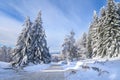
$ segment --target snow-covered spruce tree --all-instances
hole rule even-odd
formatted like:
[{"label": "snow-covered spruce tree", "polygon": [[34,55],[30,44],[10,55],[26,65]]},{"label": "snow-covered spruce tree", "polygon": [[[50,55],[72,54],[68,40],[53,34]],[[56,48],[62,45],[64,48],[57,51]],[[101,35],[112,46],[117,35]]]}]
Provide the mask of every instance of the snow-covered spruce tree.
[{"label": "snow-covered spruce tree", "polygon": [[93,51],[92,47],[91,43],[92,45],[92,40],[88,31],[87,43],[87,49],[88,53],[87,58],[92,58],[92,53]]},{"label": "snow-covered spruce tree", "polygon": [[77,42],[76,40],[76,45],[78,49],[78,52],[79,58],[87,58],[88,56],[87,43],[87,34],[85,33],[84,32],[82,36]]},{"label": "snow-covered spruce tree", "polygon": [[46,35],[45,34],[45,30],[43,29],[41,17],[41,12],[39,12],[37,18],[32,26],[30,36],[30,43],[31,41],[30,48],[31,46],[30,50],[31,48],[31,54],[27,57],[30,57],[27,59],[30,59],[30,62],[37,63],[35,64],[40,63],[50,63],[51,61],[51,55],[49,54],[49,50],[47,46]]},{"label": "snow-covered spruce tree", "polygon": [[87,36],[87,34],[84,32],[80,41],[80,45],[84,45],[82,46],[86,48]]},{"label": "snow-covered spruce tree", "polygon": [[120,14],[119,16],[117,9],[118,11],[117,6],[113,0],[108,0],[107,3],[107,5],[104,10],[105,10],[104,16],[101,16],[101,21],[100,19],[101,23],[101,27],[100,25],[98,32],[99,30],[99,32],[98,44],[99,42],[98,47],[97,55],[101,57],[106,57],[104,56],[111,57],[117,57],[120,53]]},{"label": "snow-covered spruce tree", "polygon": [[62,45],[62,52],[61,50],[63,60],[65,60],[69,61],[69,60],[68,56],[69,58],[68,54],[68,40],[67,35],[64,39],[64,41]]},{"label": "snow-covered spruce tree", "polygon": [[[105,26],[104,21],[106,18],[106,11],[105,7],[102,7],[100,11],[100,16],[98,24],[98,37],[97,44],[98,42],[97,49],[97,54],[93,56],[95,57],[97,57],[101,56],[101,52],[102,54],[101,50],[102,51],[104,47],[102,46],[103,42],[103,34],[101,33],[104,29],[103,26]],[[104,54],[103,56],[105,56]]]},{"label": "snow-covered spruce tree", "polygon": [[14,53],[13,58],[15,59],[13,63],[12,62],[13,67],[22,67],[28,65],[30,63],[36,64],[41,63],[48,63],[50,62],[50,58],[51,58],[49,53],[49,49],[47,47],[47,43],[45,38],[45,36],[46,38],[45,33],[42,26],[41,15],[41,11],[38,15],[38,16],[34,23],[32,23],[28,17],[26,20],[24,26],[25,28],[23,30],[21,34],[18,38],[17,45],[16,43],[16,48],[14,49]]},{"label": "snow-covered spruce tree", "polygon": [[12,66],[15,67],[26,65],[27,65],[27,58],[28,52],[27,47],[28,49],[28,45],[29,41],[28,43],[27,40],[29,33],[31,29],[32,24],[29,17],[27,17],[25,22],[23,26],[24,27],[25,27],[22,31],[22,32],[18,38],[16,46],[13,52],[13,61]]},{"label": "snow-covered spruce tree", "polygon": [[87,48],[89,53],[88,57],[91,58],[91,57],[96,55],[97,53],[97,47],[98,33],[98,21],[99,19],[97,15],[96,11],[94,11],[93,18],[93,20],[90,26],[88,34],[87,44]]},{"label": "snow-covered spruce tree", "polygon": [[96,11],[94,11],[93,20],[93,22],[91,26],[92,26],[92,30],[91,34],[92,44],[91,43],[93,51],[92,54],[92,56],[95,56],[97,53],[97,48],[98,42],[97,44],[98,38],[98,32],[99,24],[98,26],[99,22],[99,19],[97,15]]},{"label": "snow-covered spruce tree", "polygon": [[62,48],[62,53],[64,57],[65,60],[66,58],[67,64],[69,61],[73,61],[74,58],[78,58],[77,51],[77,47],[75,45],[75,41],[74,37],[75,33],[72,31],[71,30],[70,35],[66,36],[65,40],[64,38],[64,43],[62,44],[63,50]]}]

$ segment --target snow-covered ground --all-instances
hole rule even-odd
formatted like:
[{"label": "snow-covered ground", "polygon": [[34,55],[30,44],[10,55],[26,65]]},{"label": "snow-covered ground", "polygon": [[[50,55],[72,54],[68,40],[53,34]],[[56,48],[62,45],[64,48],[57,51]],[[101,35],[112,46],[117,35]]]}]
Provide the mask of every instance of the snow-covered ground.
[{"label": "snow-covered ground", "polygon": [[[112,59],[108,60],[104,59],[89,59],[87,60],[83,60],[76,62],[78,61],[74,62],[70,62],[70,64],[69,65],[63,64],[64,62],[60,61],[62,62],[57,63],[45,64],[37,65],[33,65],[25,67],[24,70],[17,72],[15,70],[9,69],[10,67],[10,63],[0,62],[0,80],[9,80],[9,77],[12,80],[11,78],[14,77],[21,77],[19,76],[26,74],[27,72],[29,76],[29,72],[31,74],[35,72],[36,72],[40,73],[39,72],[45,69],[49,69],[47,68],[54,65],[62,67],[60,66],[62,66],[64,73],[66,79],[64,80],[120,80],[120,75],[119,77],[120,71],[120,59]],[[19,79],[14,79],[17,80]]]},{"label": "snow-covered ground", "polygon": [[34,65],[25,67],[24,70],[24,71],[31,72],[35,72],[43,70],[48,68],[50,65],[46,64],[37,64],[39,65]]},{"label": "snow-covered ground", "polygon": [[21,76],[25,74],[37,72],[48,68],[50,65],[51,64],[41,64],[28,66],[24,68],[24,69],[17,72],[15,70],[11,69],[10,70],[11,66],[10,63],[2,62],[0,62],[0,80],[9,80],[9,78],[16,77],[16,78]]},{"label": "snow-covered ground", "polygon": [[70,65],[63,65],[63,68],[66,70],[65,73],[66,80],[120,80],[120,75],[119,77],[120,71],[120,60],[115,60],[113,59],[109,60],[101,59],[97,60],[96,59],[92,60],[84,60],[76,62],[70,63]]}]

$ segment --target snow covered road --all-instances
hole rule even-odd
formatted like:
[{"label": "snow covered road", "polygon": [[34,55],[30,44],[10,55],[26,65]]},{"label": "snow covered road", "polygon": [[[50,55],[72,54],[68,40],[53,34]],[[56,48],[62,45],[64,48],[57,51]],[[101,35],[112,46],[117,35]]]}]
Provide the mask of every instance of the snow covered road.
[{"label": "snow covered road", "polygon": [[14,70],[4,69],[2,68],[7,68],[8,63],[3,63],[5,62],[0,63],[0,80],[120,80],[120,75],[119,77],[120,71],[120,67],[119,69],[120,64],[120,60],[109,60],[109,61],[104,60],[100,59],[102,60],[87,60],[75,62],[71,62],[69,65],[61,64],[57,64],[53,63],[49,64],[44,64],[36,65],[25,67],[23,71],[20,71],[16,73]]},{"label": "snow covered road", "polygon": [[43,70],[40,72],[36,72],[31,74],[31,78],[33,78],[28,80],[65,80],[64,75],[64,70],[59,66],[55,65],[51,65],[48,69]]},{"label": "snow covered road", "polygon": [[5,78],[5,77],[0,79],[1,80],[65,80],[64,73],[64,72],[63,68],[59,65],[52,65],[47,69],[35,72],[30,72],[32,73],[25,72],[17,73],[17,75],[15,76],[13,76]]}]

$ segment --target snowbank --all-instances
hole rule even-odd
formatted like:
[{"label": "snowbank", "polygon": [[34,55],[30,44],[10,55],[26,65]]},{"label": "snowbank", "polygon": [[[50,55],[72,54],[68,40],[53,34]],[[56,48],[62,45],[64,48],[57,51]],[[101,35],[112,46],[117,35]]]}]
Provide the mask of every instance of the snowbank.
[{"label": "snowbank", "polygon": [[76,64],[76,62],[71,62],[68,64],[63,64],[62,66],[64,70],[74,69],[74,68]]},{"label": "snowbank", "polygon": [[[21,78],[21,77],[25,77],[25,75],[27,75],[31,74],[35,72],[35,73],[45,69],[49,67],[51,65],[49,64],[45,64],[33,65],[25,67],[24,69],[17,72],[14,70],[9,68],[12,68],[10,67],[10,63],[2,62],[0,62],[0,80],[24,80],[22,79]],[[23,79],[25,80],[27,79]],[[30,80],[29,78],[28,80]]]},{"label": "snowbank", "polygon": [[39,65],[34,65],[25,67],[24,70],[24,71],[31,72],[36,72],[46,69],[51,65],[48,64],[37,64]]},{"label": "snowbank", "polygon": [[10,68],[10,63],[5,62],[1,62],[0,60],[0,68]]},{"label": "snowbank", "polygon": [[119,77],[120,71],[120,67],[119,69],[120,64],[120,60],[116,60],[112,59],[110,61],[102,60],[97,60],[99,61],[93,60],[86,61],[84,60],[85,61],[80,61],[76,63],[77,64],[73,66],[74,65],[70,65],[67,67],[72,66],[72,67],[71,68],[67,68],[67,71],[65,73],[66,80],[120,80],[120,75]]}]

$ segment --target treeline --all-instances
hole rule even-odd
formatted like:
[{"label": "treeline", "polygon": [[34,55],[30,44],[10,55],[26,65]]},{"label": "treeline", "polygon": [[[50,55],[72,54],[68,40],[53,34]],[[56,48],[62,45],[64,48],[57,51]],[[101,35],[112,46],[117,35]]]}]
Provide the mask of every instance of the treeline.
[{"label": "treeline", "polygon": [[[62,45],[62,52],[61,50],[62,55],[62,59],[68,61],[72,61],[82,59],[99,57],[100,58],[106,58],[119,57],[120,51],[120,4],[118,1],[117,3],[113,0],[107,0],[107,4],[103,7],[100,10],[99,14],[98,15],[96,11],[94,11],[93,19],[90,26],[89,31],[88,33],[84,33],[82,37],[78,40],[75,40],[74,35],[75,37],[75,32],[73,31],[71,31],[69,35],[66,36]],[[10,62],[12,59],[13,61],[12,65],[15,67],[21,66],[22,67],[28,65],[29,65],[29,63],[37,64],[46,63],[50,63],[51,61],[51,56],[49,52],[49,48],[47,47],[47,43],[45,31],[42,24],[41,13],[42,12],[39,12],[34,22],[31,22],[30,18],[28,17],[27,17],[23,26],[24,26],[24,28],[19,36],[15,47],[13,51],[12,49],[4,46],[0,48],[0,60]],[[12,54],[12,58],[11,60],[11,56]]]},{"label": "treeline", "polygon": [[11,62],[12,61],[12,57],[13,49],[10,47],[5,46],[1,46],[0,49],[0,61]]},{"label": "treeline", "polygon": [[66,59],[66,57],[70,60],[76,59],[89,58],[93,58],[97,57],[102,58],[106,58],[119,57],[120,53],[120,3],[113,0],[107,0],[107,2],[106,6],[102,7],[98,15],[96,11],[94,11],[93,19],[90,25],[89,31],[88,33],[84,33],[80,40],[79,40],[75,42],[75,39],[73,37],[73,32],[64,40],[62,53],[64,58],[62,59]]}]

